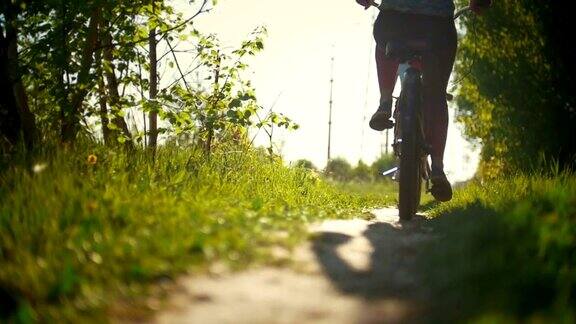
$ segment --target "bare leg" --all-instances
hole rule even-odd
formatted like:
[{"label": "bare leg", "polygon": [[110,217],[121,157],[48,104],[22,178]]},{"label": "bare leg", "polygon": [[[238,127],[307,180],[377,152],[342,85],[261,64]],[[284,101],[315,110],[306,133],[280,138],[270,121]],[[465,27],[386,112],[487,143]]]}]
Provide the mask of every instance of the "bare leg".
[{"label": "bare leg", "polygon": [[425,131],[427,140],[431,147],[432,168],[442,170],[444,167],[443,160],[448,128],[448,109],[446,99],[446,90],[454,62],[456,51],[456,40],[451,46],[448,46],[438,53],[424,57],[423,64],[424,106]]},{"label": "bare leg", "polygon": [[391,120],[392,110],[392,95],[396,79],[398,67],[398,60],[387,58],[383,49],[377,46],[376,51],[377,72],[381,97],[379,106],[376,112],[372,116],[368,125],[373,129],[379,131],[392,128],[394,124]]},{"label": "bare leg", "polygon": [[392,95],[396,81],[398,67],[399,63],[398,60],[390,59],[385,56],[385,50],[378,46],[376,48],[376,59],[378,79],[381,98],[380,99],[380,103],[388,102],[392,100]]}]

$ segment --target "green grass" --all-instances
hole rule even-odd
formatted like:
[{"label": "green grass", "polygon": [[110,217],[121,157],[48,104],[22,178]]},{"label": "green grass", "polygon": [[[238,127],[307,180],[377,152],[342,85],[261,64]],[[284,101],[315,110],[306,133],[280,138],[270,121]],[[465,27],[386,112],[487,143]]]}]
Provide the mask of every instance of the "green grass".
[{"label": "green grass", "polygon": [[[235,269],[257,262],[272,262],[268,248],[280,244],[290,248],[306,237],[305,226],[310,222],[329,217],[346,217],[364,208],[389,204],[388,195],[362,195],[335,188],[305,169],[285,167],[279,159],[272,159],[254,150],[233,148],[221,148],[208,157],[193,149],[166,147],[159,149],[155,163],[143,152],[126,153],[110,151],[102,146],[87,146],[38,154],[30,164],[4,161],[5,168],[0,172],[0,295],[2,302],[0,321],[29,322],[54,322],[105,321],[108,316],[114,316],[119,304],[139,303],[156,282],[187,272],[198,273],[213,261],[224,262]],[[87,158],[92,153],[98,158],[95,164],[88,163]],[[32,171],[34,164],[38,172]]]},{"label": "green grass", "polygon": [[388,179],[381,181],[369,181],[365,182],[361,181],[351,181],[347,182],[329,181],[333,186],[342,191],[359,195],[368,199],[383,199],[391,206],[395,205],[397,197],[397,184]]},{"label": "green grass", "polygon": [[423,275],[433,288],[437,296],[435,308],[443,320],[449,313],[450,321],[489,323],[507,323],[522,322],[545,323],[574,323],[576,319],[576,176],[570,172],[553,176],[519,176],[483,183],[473,183],[456,192],[451,202],[435,206],[430,212],[435,218],[429,223],[441,237],[422,251]]},{"label": "green grass", "polygon": [[[394,184],[390,182],[338,183],[326,181],[306,169],[285,167],[279,159],[271,159],[258,151],[221,148],[208,157],[193,149],[166,147],[160,149],[154,163],[145,152],[123,153],[95,145],[40,153],[30,163],[4,160],[0,180],[0,321],[27,322],[101,322],[137,309],[136,316],[148,314],[143,302],[156,284],[184,273],[202,273],[212,262],[223,262],[235,270],[256,263],[273,263],[269,248],[278,244],[291,248],[306,238],[306,225],[317,220],[354,215],[369,207],[394,205]],[[456,191],[452,202],[437,205],[428,203],[429,225],[441,238],[423,247],[420,258],[422,273],[437,297],[431,299],[440,319],[464,322],[576,322],[576,175],[565,173],[554,176],[519,176],[483,183],[472,183]],[[98,157],[95,165],[86,162],[90,153]]]},{"label": "green grass", "polygon": [[[386,207],[397,208],[398,200],[398,183],[388,179],[376,181],[347,181],[349,182],[334,181],[330,180],[330,183],[342,191],[359,195],[368,199],[382,199],[383,196],[386,203],[387,201]],[[425,184],[423,181],[422,187],[423,185],[421,196],[419,212],[424,212],[426,213],[438,205],[438,204],[430,193],[426,192]]]}]

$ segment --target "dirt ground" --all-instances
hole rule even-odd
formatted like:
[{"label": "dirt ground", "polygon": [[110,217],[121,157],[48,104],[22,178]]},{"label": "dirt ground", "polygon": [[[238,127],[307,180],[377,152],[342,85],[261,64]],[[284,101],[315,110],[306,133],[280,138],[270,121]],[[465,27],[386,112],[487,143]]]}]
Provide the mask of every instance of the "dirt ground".
[{"label": "dirt ground", "polygon": [[314,225],[310,228],[312,239],[294,252],[292,265],[285,267],[265,267],[238,273],[228,273],[197,277],[182,278],[178,282],[176,291],[170,296],[165,307],[154,318],[153,323],[403,323],[424,322],[429,308],[427,301],[433,298],[425,283],[416,274],[416,251],[436,236],[420,215],[408,223],[399,223],[397,209],[382,209],[373,211],[374,219],[333,220]]}]

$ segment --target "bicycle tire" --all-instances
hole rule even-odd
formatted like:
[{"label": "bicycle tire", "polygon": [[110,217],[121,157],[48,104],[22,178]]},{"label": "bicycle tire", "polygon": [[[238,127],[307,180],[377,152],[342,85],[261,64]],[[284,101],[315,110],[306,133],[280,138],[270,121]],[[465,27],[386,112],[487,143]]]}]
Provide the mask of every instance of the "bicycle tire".
[{"label": "bicycle tire", "polygon": [[419,77],[419,73],[415,71],[411,73],[407,71],[407,75],[401,97],[400,119],[401,125],[400,163],[399,196],[398,205],[400,220],[410,220],[416,213],[420,203],[422,186],[422,150],[420,134],[421,130],[420,118],[419,114],[421,102],[421,93]]}]

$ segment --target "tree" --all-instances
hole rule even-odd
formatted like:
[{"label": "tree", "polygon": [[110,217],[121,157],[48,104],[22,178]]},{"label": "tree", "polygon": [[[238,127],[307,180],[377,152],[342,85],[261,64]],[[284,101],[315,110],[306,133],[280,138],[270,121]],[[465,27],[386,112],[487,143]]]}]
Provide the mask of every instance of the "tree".
[{"label": "tree", "polygon": [[371,169],[368,165],[361,160],[359,160],[357,166],[353,169],[352,173],[355,180],[363,182],[368,182],[373,180],[374,179],[374,175],[372,174]]},{"label": "tree", "polygon": [[294,166],[297,167],[312,170],[317,170],[317,169],[312,162],[306,159],[300,159],[294,162]]},{"label": "tree", "polygon": [[32,148],[36,139],[36,128],[34,115],[30,111],[26,92],[22,80],[21,74],[22,72],[18,50],[19,28],[19,15],[24,4],[24,1],[3,1],[0,7],[0,14],[3,18],[0,22],[0,115],[0,136],[4,138],[9,144],[16,145],[22,136],[28,149]]},{"label": "tree", "polygon": [[118,89],[119,84],[116,75],[114,62],[112,38],[111,35],[103,35],[104,46],[104,73],[107,81],[109,105],[112,111],[112,123],[108,125],[109,129],[113,130],[112,140],[122,143],[126,143],[128,147],[132,147],[131,143],[132,137],[125,120],[120,112],[122,108],[121,105],[121,98]]},{"label": "tree", "polygon": [[[3,89],[14,89],[15,94],[2,96],[2,110],[7,116],[0,125],[3,136],[13,142],[16,135],[21,132],[20,124],[28,125],[26,129],[34,130],[34,114],[42,120],[43,134],[51,134],[50,130],[57,127],[61,130],[59,136],[62,142],[73,143],[79,132],[90,131],[87,118],[97,111],[104,128],[101,132],[107,143],[115,142],[119,137],[112,133],[122,134],[121,139],[130,139],[131,135],[124,115],[127,108],[137,106],[133,96],[125,91],[127,87],[142,86],[147,83],[135,83],[137,73],[134,68],[144,54],[144,50],[140,45],[150,39],[140,33],[142,23],[148,16],[153,30],[160,29],[161,38],[171,33],[180,33],[187,28],[193,17],[185,20],[163,1],[157,0],[110,1],[100,0],[78,1],[49,0],[45,1],[3,1],[1,9],[1,67]],[[27,114],[24,88],[34,91],[34,106],[31,113]],[[208,0],[203,0],[198,14],[203,12]],[[17,86],[21,75],[25,85]]]},{"label": "tree", "polygon": [[[156,5],[154,0],[152,0],[152,14],[150,20],[149,43],[149,97],[150,101],[155,103],[158,91],[157,54],[156,23],[153,23],[156,12]],[[149,112],[149,125],[148,146],[155,150],[157,143],[158,132],[157,127],[157,118],[158,116],[157,105],[153,105],[154,109]]]},{"label": "tree", "polygon": [[352,168],[350,164],[346,160],[342,158],[336,158],[328,161],[324,172],[327,176],[339,181],[348,181],[352,179]]},{"label": "tree", "polygon": [[[0,134],[2,142],[15,146],[22,134],[27,143],[33,143],[34,134],[40,133],[43,140],[54,140],[73,145],[80,137],[102,138],[107,145],[133,147],[138,143],[155,148],[160,134],[175,138],[184,138],[204,147],[208,154],[220,141],[242,146],[251,142],[246,138],[250,127],[268,132],[271,144],[274,127],[293,128],[298,127],[288,118],[272,111],[262,114],[263,107],[257,104],[255,91],[248,80],[240,76],[247,67],[246,58],[255,55],[263,49],[264,28],[258,28],[236,49],[222,49],[214,35],[205,35],[193,28],[191,22],[199,15],[208,11],[211,0],[188,1],[198,10],[188,17],[176,12],[169,1],[157,0],[98,0],[76,1],[55,0],[37,1],[14,0],[2,2],[0,9],[0,114]],[[164,88],[158,73],[159,66],[168,71],[167,75],[180,75]],[[179,54],[193,58],[187,69],[179,61]],[[189,76],[194,71],[200,81],[191,87]],[[28,107],[26,91],[31,93],[31,103]],[[134,112],[143,117],[141,121],[136,120]],[[41,131],[36,132],[36,119]],[[273,154],[272,143],[268,150]]]},{"label": "tree", "polygon": [[573,57],[573,44],[567,45],[562,29],[568,30],[572,23],[566,11],[556,9],[563,4],[536,2],[525,0],[503,0],[494,2],[494,6],[483,17],[469,16],[461,20],[466,33],[461,43],[456,69],[460,77],[458,104],[458,119],[464,123],[467,136],[481,141],[482,145],[480,174],[490,177],[516,170],[527,171],[537,167],[541,159],[556,160],[564,167],[573,166],[576,153],[573,126],[576,121],[576,104],[574,80],[575,63]]}]

